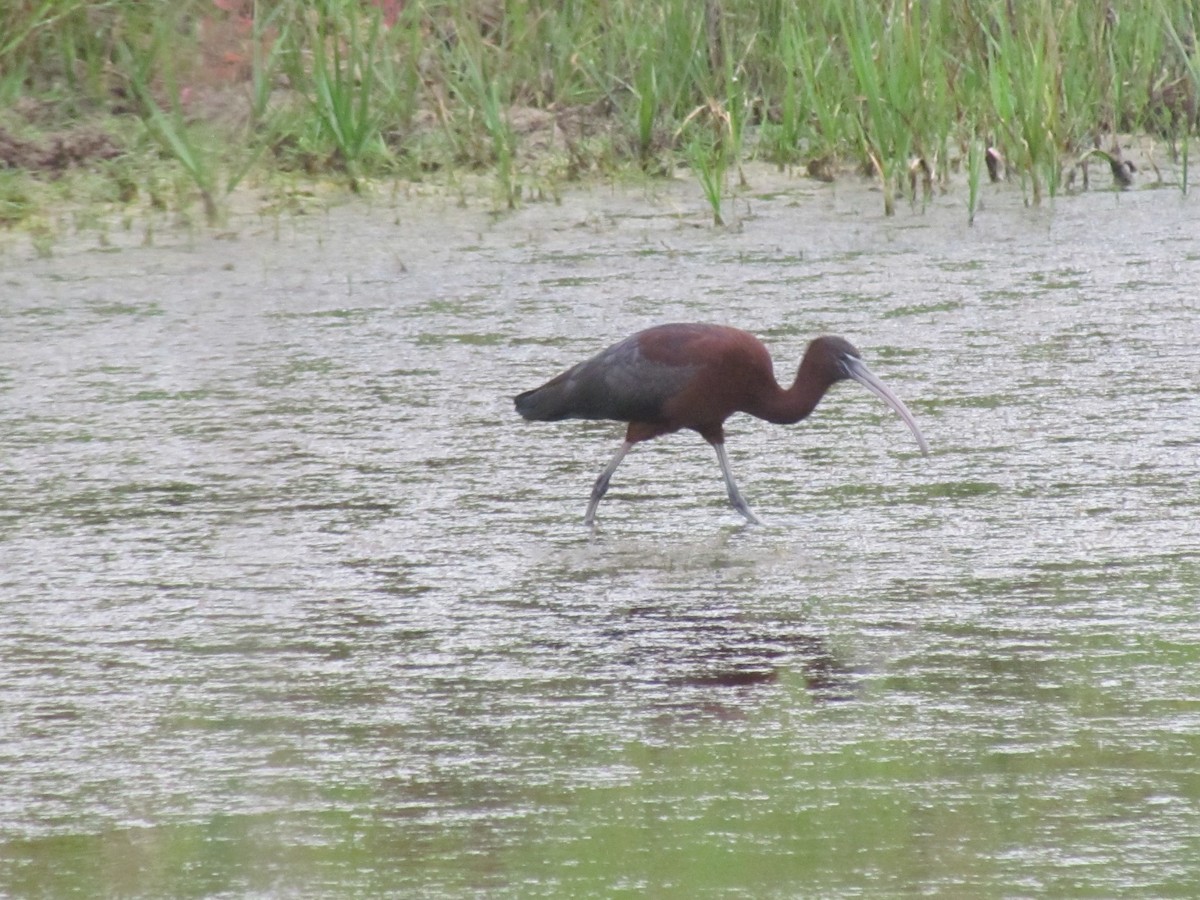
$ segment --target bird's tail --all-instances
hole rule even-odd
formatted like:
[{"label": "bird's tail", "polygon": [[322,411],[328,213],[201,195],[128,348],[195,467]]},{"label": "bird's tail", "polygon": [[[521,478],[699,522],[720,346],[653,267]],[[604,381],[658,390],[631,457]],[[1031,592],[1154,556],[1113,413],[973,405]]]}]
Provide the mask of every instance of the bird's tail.
[{"label": "bird's tail", "polygon": [[565,418],[566,414],[561,402],[561,392],[555,389],[550,384],[524,392],[514,398],[515,409],[524,419],[535,421],[554,421]]}]

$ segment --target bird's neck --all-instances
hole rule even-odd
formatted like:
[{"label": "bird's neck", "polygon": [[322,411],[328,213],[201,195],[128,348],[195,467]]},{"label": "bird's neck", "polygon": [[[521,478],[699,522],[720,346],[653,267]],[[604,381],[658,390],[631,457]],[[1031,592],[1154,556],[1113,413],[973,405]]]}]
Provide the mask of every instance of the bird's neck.
[{"label": "bird's neck", "polygon": [[759,417],[776,424],[793,424],[802,420],[813,411],[828,389],[828,384],[807,376],[802,367],[790,388],[779,387],[764,404]]}]

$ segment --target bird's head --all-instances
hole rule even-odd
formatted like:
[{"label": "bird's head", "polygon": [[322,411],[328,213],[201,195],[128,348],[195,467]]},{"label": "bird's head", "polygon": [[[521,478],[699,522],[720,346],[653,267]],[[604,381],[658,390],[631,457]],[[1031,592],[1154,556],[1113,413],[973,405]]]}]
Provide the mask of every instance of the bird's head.
[{"label": "bird's head", "polygon": [[801,364],[801,373],[807,372],[808,377],[824,380],[829,385],[841,380],[852,379],[862,384],[891,407],[912,431],[923,454],[928,455],[928,446],[914,418],[903,402],[876,376],[870,371],[862,360],[861,353],[846,339],[836,336],[822,336],[812,341],[807,349]]},{"label": "bird's head", "polygon": [[845,379],[854,377],[854,365],[862,366],[861,354],[847,339],[836,336],[822,336],[813,340],[807,348],[800,366],[802,377],[826,385],[830,385]]}]

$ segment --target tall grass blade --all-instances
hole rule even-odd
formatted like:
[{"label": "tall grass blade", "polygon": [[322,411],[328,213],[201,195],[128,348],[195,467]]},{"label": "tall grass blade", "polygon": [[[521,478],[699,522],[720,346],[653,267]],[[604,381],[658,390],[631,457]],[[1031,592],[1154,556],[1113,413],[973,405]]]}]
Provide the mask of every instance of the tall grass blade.
[{"label": "tall grass blade", "polygon": [[968,143],[967,163],[968,185],[968,226],[973,225],[979,202],[979,195],[983,179],[985,149],[982,142],[976,138]]},{"label": "tall grass blade", "polygon": [[206,219],[211,226],[220,219],[215,193],[214,160],[202,146],[194,140],[180,109],[179,92],[173,81],[169,83],[169,92],[172,98],[172,112],[169,116],[159,105],[148,86],[151,53],[138,62],[127,42],[122,41],[116,49],[130,78],[130,86],[139,103],[147,131],[169,155],[175,159],[189,176],[200,194]]}]

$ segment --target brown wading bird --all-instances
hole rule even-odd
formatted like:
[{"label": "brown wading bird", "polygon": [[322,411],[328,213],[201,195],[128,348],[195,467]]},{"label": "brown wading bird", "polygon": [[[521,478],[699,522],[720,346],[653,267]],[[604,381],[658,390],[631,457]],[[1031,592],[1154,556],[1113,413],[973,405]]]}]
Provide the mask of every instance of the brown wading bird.
[{"label": "brown wading bird", "polygon": [[734,412],[743,412],[776,424],[792,424],[808,416],[833,384],[849,377],[863,384],[895,410],[912,431],[923,454],[929,449],[911,413],[899,398],[865,367],[858,350],[842,337],[822,336],[809,343],[792,386],[784,390],[775,380],[771,356],[762,342],[747,332],[730,327],[705,324],[669,324],[650,328],[628,337],[542,385],[515,397],[516,410],[527,420],[554,421],[571,418],[616,420],[629,423],[624,441],[594,484],[584,522],[594,526],[596,510],[619,463],[636,443],[687,428],[697,431],[716,451],[732,506],[751,523],[761,524],[737,488],[725,453],[723,424]]}]

